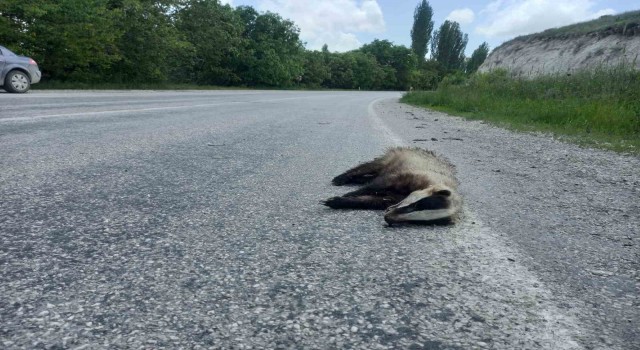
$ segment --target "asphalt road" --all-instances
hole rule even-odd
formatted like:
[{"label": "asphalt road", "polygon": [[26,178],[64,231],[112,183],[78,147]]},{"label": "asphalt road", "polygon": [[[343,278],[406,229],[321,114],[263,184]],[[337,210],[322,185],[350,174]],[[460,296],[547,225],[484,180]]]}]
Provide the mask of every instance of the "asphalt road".
[{"label": "asphalt road", "polygon": [[[640,158],[570,146],[545,135],[521,134],[399,104],[394,92],[288,92],[264,91],[166,92],[33,92],[23,95],[0,94],[0,347],[4,349],[250,349],[272,348],[433,349],[640,349],[640,291]],[[348,189],[330,186],[330,178],[359,163],[372,158],[391,145],[415,145],[435,150],[457,165],[465,202],[465,216],[458,225],[442,227],[387,227],[378,211],[332,211],[318,202]]]}]

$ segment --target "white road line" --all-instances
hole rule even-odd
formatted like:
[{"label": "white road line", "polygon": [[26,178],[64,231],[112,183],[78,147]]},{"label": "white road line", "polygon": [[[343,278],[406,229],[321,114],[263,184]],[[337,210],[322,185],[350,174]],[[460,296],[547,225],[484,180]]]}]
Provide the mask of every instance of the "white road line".
[{"label": "white road line", "polygon": [[113,91],[101,90],[101,92],[97,92],[90,90],[70,90],[67,92],[55,92],[51,90],[34,90],[24,94],[0,94],[0,101],[5,98],[27,100],[37,98],[43,99],[62,98],[91,97],[122,97],[127,95],[148,96],[166,94],[172,96],[226,96],[235,95],[239,92],[244,95],[251,95],[260,94],[271,90],[181,90],[121,90]]},{"label": "white road line", "polygon": [[[474,269],[477,274],[483,277],[483,282],[488,285],[485,290],[503,291],[506,300],[521,304],[522,312],[529,315],[531,331],[526,337],[539,341],[543,348],[563,350],[580,350],[585,348],[575,340],[588,333],[573,315],[564,312],[555,305],[552,293],[536,275],[525,266],[516,262],[523,260],[518,251],[505,243],[503,238],[487,225],[483,224],[479,218],[466,205],[463,210],[465,218],[455,226],[451,233],[453,237],[458,237],[456,244],[473,263]],[[374,105],[384,99],[376,99],[368,105],[368,112],[373,128],[382,134],[385,139],[394,146],[403,146],[407,143],[388,127],[375,111]],[[513,263],[508,259],[517,257]],[[536,300],[535,304],[528,304],[532,300]],[[462,300],[466,297],[461,295]]]},{"label": "white road line", "polygon": [[25,121],[43,119],[61,117],[86,116],[93,115],[110,114],[114,114],[136,112],[152,111],[157,110],[162,110],[179,109],[187,107],[200,107],[209,106],[228,105],[242,103],[244,102],[229,102],[227,103],[215,103],[177,106],[144,108],[136,109],[108,110],[104,111],[70,113],[58,114],[44,115],[25,117],[20,117],[6,118],[0,119],[0,122],[13,121]]},{"label": "white road line", "polygon": [[540,342],[542,349],[573,350],[581,350],[585,348],[576,341],[588,333],[581,325],[574,313],[569,313],[559,309],[554,300],[553,292],[534,273],[518,261],[525,260],[517,249],[508,244],[505,239],[486,224],[465,206],[463,210],[465,218],[452,229],[451,235],[457,238],[456,246],[472,263],[474,273],[482,277],[483,289],[496,291],[498,300],[484,300],[483,303],[511,303],[515,310],[520,312],[530,329],[527,333],[518,336]]},{"label": "white road line", "polygon": [[115,114],[164,110],[178,109],[187,108],[206,107],[227,105],[242,104],[263,103],[274,102],[297,99],[304,99],[328,96],[326,95],[315,95],[313,96],[309,96],[273,99],[269,99],[248,101],[239,101],[219,103],[195,104],[177,106],[155,107],[148,108],[128,109],[111,110],[87,112],[69,113],[43,115],[24,117],[0,118],[0,122],[31,121],[43,119],[62,117],[87,116],[94,115]]},{"label": "white road line", "polygon": [[387,98],[381,98],[375,100],[368,105],[368,115],[374,129],[380,132],[385,139],[394,146],[406,146],[406,142],[402,138],[396,134],[380,119],[375,111],[374,105],[378,102]]},{"label": "white road line", "polygon": [[32,108],[57,107],[76,107],[100,105],[108,106],[113,104],[120,105],[132,103],[155,103],[153,102],[170,103],[189,102],[200,101],[210,99],[210,97],[201,96],[196,98],[188,99],[177,99],[173,100],[167,99],[147,100],[143,99],[135,100],[110,100],[95,102],[81,102],[67,103],[63,102],[59,103],[52,103],[36,104],[24,105],[4,106],[0,107],[0,111],[17,110]]}]

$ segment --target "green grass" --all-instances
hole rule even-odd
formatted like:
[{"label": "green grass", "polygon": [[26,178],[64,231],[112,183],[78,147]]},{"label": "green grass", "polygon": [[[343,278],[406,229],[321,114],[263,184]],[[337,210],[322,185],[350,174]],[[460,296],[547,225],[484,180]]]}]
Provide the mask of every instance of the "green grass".
[{"label": "green grass", "polygon": [[568,76],[546,76],[528,80],[509,77],[504,71],[476,75],[461,84],[452,84],[450,80],[445,80],[436,91],[424,91],[408,93],[402,98],[403,102],[419,106],[423,106],[472,119],[488,121],[498,125],[518,130],[550,132],[574,143],[640,155],[640,72],[625,67],[609,68],[604,68],[589,72],[585,71]]},{"label": "green grass", "polygon": [[551,28],[539,33],[518,37],[517,39],[527,40],[528,39],[542,39],[559,37],[564,36],[579,36],[594,33],[601,33],[612,32],[627,35],[633,35],[640,32],[640,11],[631,11],[615,15],[606,15],[594,20],[557,28]]}]

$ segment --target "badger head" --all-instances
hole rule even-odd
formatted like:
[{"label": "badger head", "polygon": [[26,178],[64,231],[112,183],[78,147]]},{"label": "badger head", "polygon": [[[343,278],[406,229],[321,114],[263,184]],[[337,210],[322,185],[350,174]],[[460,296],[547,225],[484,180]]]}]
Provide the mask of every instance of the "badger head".
[{"label": "badger head", "polygon": [[454,217],[459,211],[461,204],[460,196],[452,189],[446,186],[440,185],[436,185],[420,190],[414,191],[402,201],[388,208],[385,213],[384,219],[388,224],[403,223],[442,224],[451,223]]}]

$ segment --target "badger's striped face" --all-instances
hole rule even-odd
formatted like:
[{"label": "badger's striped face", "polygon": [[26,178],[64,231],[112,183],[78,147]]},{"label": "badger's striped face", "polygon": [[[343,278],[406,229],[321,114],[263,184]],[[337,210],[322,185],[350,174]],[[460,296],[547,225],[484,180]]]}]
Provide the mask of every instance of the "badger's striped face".
[{"label": "badger's striped face", "polygon": [[413,192],[401,202],[388,208],[385,214],[385,221],[390,224],[399,223],[421,223],[430,224],[434,223],[445,222],[453,216],[458,210],[456,202],[457,195],[449,188],[444,186],[437,186]]}]

